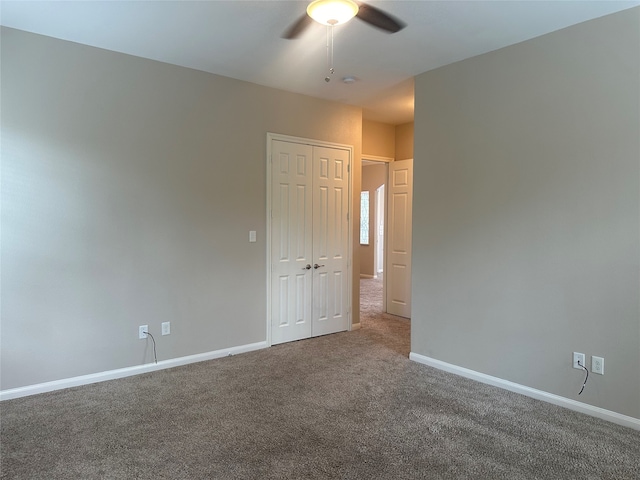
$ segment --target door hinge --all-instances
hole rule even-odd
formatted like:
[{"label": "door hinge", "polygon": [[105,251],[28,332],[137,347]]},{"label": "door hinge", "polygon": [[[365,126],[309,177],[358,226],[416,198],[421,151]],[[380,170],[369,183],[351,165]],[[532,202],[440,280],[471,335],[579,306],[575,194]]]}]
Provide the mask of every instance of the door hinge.
[{"label": "door hinge", "polygon": [[348,212],[346,216],[347,217],[347,221],[349,221],[350,217],[350,215]]}]

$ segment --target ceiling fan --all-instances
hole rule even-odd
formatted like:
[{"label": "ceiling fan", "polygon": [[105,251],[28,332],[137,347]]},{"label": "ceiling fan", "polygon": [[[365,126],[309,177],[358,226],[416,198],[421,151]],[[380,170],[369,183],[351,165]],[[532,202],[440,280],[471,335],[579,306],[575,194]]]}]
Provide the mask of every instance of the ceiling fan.
[{"label": "ceiling fan", "polygon": [[331,26],[339,25],[348,21],[352,18],[356,17],[363,21],[388,33],[395,33],[403,29],[406,24],[377,8],[362,2],[358,2],[351,0],[314,0],[308,5],[306,13],[295,22],[283,33],[282,37],[286,39],[296,39],[311,25],[314,20],[324,25]]}]

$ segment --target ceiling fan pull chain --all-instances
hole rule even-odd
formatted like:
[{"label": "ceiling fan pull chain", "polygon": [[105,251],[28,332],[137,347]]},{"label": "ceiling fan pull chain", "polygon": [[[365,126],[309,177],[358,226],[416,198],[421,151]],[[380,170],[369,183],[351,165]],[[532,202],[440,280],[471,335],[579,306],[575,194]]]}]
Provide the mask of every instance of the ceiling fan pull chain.
[{"label": "ceiling fan pull chain", "polygon": [[[334,42],[333,31],[334,25],[327,25],[327,59],[329,74],[332,75],[334,74],[333,60],[334,56],[334,50],[333,46]],[[331,76],[326,76],[324,81],[328,82],[331,80]]]},{"label": "ceiling fan pull chain", "polygon": [[330,35],[331,33],[331,54],[330,59],[331,57],[330,66],[330,73],[332,74],[334,73],[334,69],[333,65],[334,63],[334,25],[331,25],[330,30],[331,30]]}]

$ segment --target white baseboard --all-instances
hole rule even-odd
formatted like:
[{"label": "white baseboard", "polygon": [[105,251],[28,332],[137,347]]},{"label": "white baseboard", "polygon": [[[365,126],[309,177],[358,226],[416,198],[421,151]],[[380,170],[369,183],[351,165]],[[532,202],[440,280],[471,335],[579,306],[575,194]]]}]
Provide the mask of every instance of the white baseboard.
[{"label": "white baseboard", "polygon": [[640,419],[628,416],[615,412],[580,402],[564,397],[539,390],[475,371],[411,352],[409,358],[413,361],[490,385],[498,387],[533,398],[599,418],[608,421],[640,431]]},{"label": "white baseboard", "polygon": [[155,363],[140,365],[80,376],[6,390],[0,391],[0,401],[8,400],[57,390],[84,385],[131,376],[175,367],[253,351],[268,347],[265,341],[251,344],[198,354],[160,361],[156,365]]},{"label": "white baseboard", "polygon": [[361,323],[359,322],[351,325],[351,331],[357,330],[361,328]]},{"label": "white baseboard", "polygon": [[360,277],[362,279],[371,279],[376,278],[372,275],[368,274],[362,274],[361,272]]}]

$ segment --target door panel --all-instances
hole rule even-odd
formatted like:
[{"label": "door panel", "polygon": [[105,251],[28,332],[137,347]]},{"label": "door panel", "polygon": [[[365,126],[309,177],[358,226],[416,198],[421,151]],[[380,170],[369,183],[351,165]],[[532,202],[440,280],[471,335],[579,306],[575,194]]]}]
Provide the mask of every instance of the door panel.
[{"label": "door panel", "polygon": [[389,193],[387,255],[387,286],[387,311],[392,314],[410,318],[411,314],[411,242],[412,202],[412,181],[413,173],[412,168],[413,160],[403,160],[389,163]]},{"label": "door panel", "polygon": [[305,145],[294,144],[273,140],[272,145],[272,232],[271,255],[272,260],[271,277],[271,309],[272,343],[275,344],[309,337],[311,333],[311,322],[312,272],[304,267],[308,264],[312,264],[312,181],[310,173],[312,169],[312,147]]},{"label": "door panel", "polygon": [[313,321],[312,336],[328,334],[348,329],[348,311],[344,300],[348,294],[348,286],[346,282],[348,263],[347,253],[348,249],[348,176],[347,167],[350,154],[345,150],[322,147],[314,147],[314,221],[313,232],[314,264],[322,265],[314,271],[314,308],[312,314]]}]

